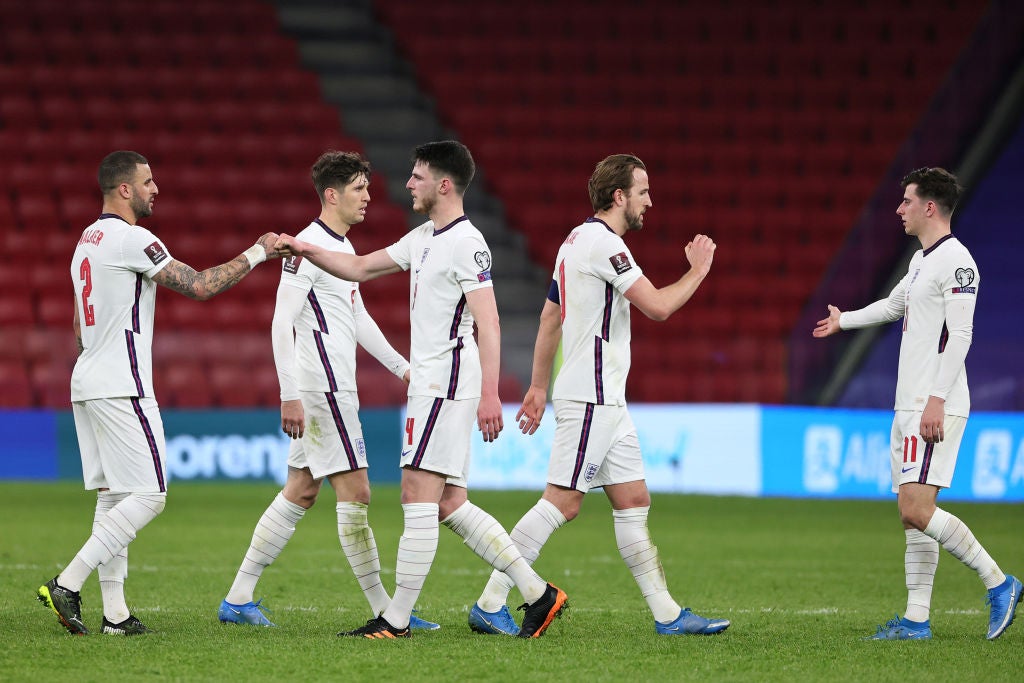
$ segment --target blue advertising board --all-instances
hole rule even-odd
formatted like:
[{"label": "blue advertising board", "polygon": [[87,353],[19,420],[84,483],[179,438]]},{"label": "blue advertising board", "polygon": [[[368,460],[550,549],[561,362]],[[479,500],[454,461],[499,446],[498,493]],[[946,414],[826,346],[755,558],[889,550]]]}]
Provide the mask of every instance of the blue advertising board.
[{"label": "blue advertising board", "polygon": [[[892,411],[744,405],[652,405],[631,405],[630,412],[637,429],[649,488],[653,491],[725,495],[848,498],[892,498],[889,459],[889,439]],[[167,443],[167,462],[170,480],[262,480],[283,483],[290,440],[280,432],[278,411],[167,411],[163,413]],[[941,495],[946,500],[1024,502],[1024,413],[979,413],[970,416],[960,448],[953,485]],[[82,473],[71,412],[0,411],[0,479],[21,480],[80,479]],[[554,429],[553,409],[549,406],[539,431],[530,437],[519,433],[514,419],[518,406],[505,407],[505,429],[498,440],[486,445],[476,431],[471,442],[470,488],[528,489],[543,490]],[[397,482],[403,419],[398,409],[367,409],[360,411],[372,482]]]}]

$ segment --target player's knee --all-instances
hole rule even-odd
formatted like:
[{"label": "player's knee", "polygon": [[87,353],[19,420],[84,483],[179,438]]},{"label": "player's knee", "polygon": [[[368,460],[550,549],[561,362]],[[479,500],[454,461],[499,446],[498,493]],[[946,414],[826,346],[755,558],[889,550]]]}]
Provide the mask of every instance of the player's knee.
[{"label": "player's knee", "polygon": [[147,508],[151,511],[152,517],[156,517],[164,510],[166,502],[166,493],[150,493],[146,494],[135,494],[135,497]]},{"label": "player's knee", "polygon": [[901,522],[905,528],[912,528],[923,531],[926,527],[933,511],[928,511],[918,507],[912,506],[900,507],[899,513]]},{"label": "player's knee", "polygon": [[320,487],[316,486],[317,487],[307,487],[295,493],[296,501],[291,501],[305,509],[311,508],[315,503],[317,499]]},{"label": "player's knee", "polygon": [[581,501],[571,500],[573,501],[564,501],[557,505],[559,510],[565,518],[567,522],[571,521],[577,517],[581,508]]}]

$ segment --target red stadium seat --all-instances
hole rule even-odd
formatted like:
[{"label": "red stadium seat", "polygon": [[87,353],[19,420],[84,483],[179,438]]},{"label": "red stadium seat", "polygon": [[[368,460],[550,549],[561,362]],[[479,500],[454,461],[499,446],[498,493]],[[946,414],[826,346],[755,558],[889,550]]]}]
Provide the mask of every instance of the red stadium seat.
[{"label": "red stadium seat", "polygon": [[34,406],[33,386],[25,366],[20,359],[0,359],[0,408],[13,409],[26,409]]}]

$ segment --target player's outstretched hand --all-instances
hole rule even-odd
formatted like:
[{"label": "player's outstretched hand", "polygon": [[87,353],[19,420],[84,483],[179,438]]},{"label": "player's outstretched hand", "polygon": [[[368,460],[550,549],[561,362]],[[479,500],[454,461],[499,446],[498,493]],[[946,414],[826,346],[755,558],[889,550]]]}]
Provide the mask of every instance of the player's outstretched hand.
[{"label": "player's outstretched hand", "polygon": [[266,253],[266,258],[268,259],[280,257],[280,255],[275,248],[275,245],[279,238],[278,234],[273,232],[268,232],[260,237],[256,244],[258,244],[263,247]]},{"label": "player's outstretched hand", "polygon": [[697,234],[693,240],[686,245],[685,250],[686,257],[691,267],[705,273],[709,272],[712,262],[716,245],[710,237],[702,234]]},{"label": "player's outstretched hand", "polygon": [[530,435],[534,434],[540,425],[541,421],[546,405],[546,391],[532,385],[524,398],[522,405],[516,416],[521,431],[525,434]]},{"label": "player's outstretched hand", "polygon": [[839,322],[841,311],[836,307],[832,305],[828,305],[829,316],[822,320],[818,320],[816,328],[812,331],[813,336],[817,338],[826,337],[841,331]]},{"label": "player's outstretched hand", "polygon": [[274,247],[278,255],[285,258],[302,254],[301,246],[301,242],[292,236],[285,234],[281,234],[277,239]]}]

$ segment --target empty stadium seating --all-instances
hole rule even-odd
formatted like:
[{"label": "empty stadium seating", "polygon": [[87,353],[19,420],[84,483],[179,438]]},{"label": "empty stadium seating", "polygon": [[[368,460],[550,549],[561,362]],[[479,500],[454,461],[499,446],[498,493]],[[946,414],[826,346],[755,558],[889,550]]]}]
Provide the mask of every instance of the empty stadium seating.
[{"label": "empty stadium seating", "polygon": [[[67,267],[79,232],[99,215],[101,203],[95,179],[98,162],[113,149],[134,149],[148,156],[160,191],[153,216],[143,222],[166,242],[172,255],[200,270],[235,257],[266,231],[297,233],[317,216],[319,210],[308,169],[323,149],[362,149],[361,143],[342,132],[339,113],[322,100],[318,77],[301,67],[295,43],[280,33],[274,6],[253,0],[231,5],[218,2],[157,0],[141,12],[127,0],[23,3],[0,0],[0,24],[5,28],[0,55],[0,241],[8,258],[0,274],[0,337],[7,352],[0,373],[3,406],[69,408],[69,379],[75,351],[71,323],[71,281]],[[278,389],[269,337],[279,266],[273,262],[259,269],[236,289],[207,302],[195,302],[168,291],[158,293],[154,381],[162,405],[172,407],[278,406]],[[397,340],[408,338],[407,321],[389,313],[393,305],[404,311],[405,289],[397,300],[363,289],[371,309],[381,310],[382,328]],[[371,217],[403,228],[405,212],[375,195]],[[363,403],[397,403],[403,394],[400,382],[396,391],[369,396]]]},{"label": "empty stadium seating", "polygon": [[[712,274],[688,306],[664,324],[633,316],[633,364],[628,391],[632,400],[741,401],[782,402],[786,394],[785,337],[834,253],[929,99],[905,96],[908,89],[925,94],[938,86],[982,11],[973,3],[865,2],[851,7],[812,1],[777,3],[731,2],[685,3],[642,2],[620,22],[622,4],[599,0],[481,6],[471,0],[440,0],[412,5],[380,1],[376,7],[413,63],[445,66],[418,70],[422,86],[435,94],[440,113],[470,146],[504,204],[512,227],[526,234],[528,254],[543,268],[549,268],[562,236],[590,212],[585,183],[595,163],[612,152],[636,153],[651,172],[652,209],[645,216],[645,231],[626,240],[636,259],[657,286],[676,280],[686,267],[683,246],[696,231],[711,235],[719,245]],[[677,355],[696,360],[693,367],[678,362]],[[765,355],[752,352],[753,345],[772,350]],[[665,337],[674,340],[667,355],[663,350]]]},{"label": "empty stadium seating", "polygon": [[[714,272],[690,304],[665,324],[634,315],[634,366],[628,391],[632,400],[781,402],[785,396],[785,336],[809,292],[953,61],[981,11],[982,3],[868,0],[848,6],[816,1],[686,3],[639,1],[627,19],[617,20],[623,5],[606,0],[506,3],[441,0],[423,4],[376,0],[373,6],[415,68],[421,87],[435,97],[440,116],[469,145],[533,260],[546,271],[563,234],[590,213],[585,185],[594,164],[610,152],[636,152],[650,167],[654,202],[645,231],[628,239],[637,260],[657,286],[669,283],[685,269],[684,244],[696,231],[708,233],[719,243]],[[94,169],[111,149],[135,148],[149,157],[161,192],[147,226],[163,238],[172,254],[200,270],[233,257],[267,230],[296,232],[317,214],[307,168],[324,148],[361,149],[321,97],[319,79],[302,67],[295,44],[279,31],[276,10],[270,3],[155,0],[143,12],[126,0],[0,2],[0,159],[0,234],[8,259],[0,274],[0,347],[11,350],[0,367],[0,388],[5,406],[63,406],[69,362],[73,359],[67,263],[78,232],[100,212]],[[165,291],[159,292],[155,381],[162,405],[182,407],[277,405],[276,379],[267,340],[278,274],[268,264],[234,290],[202,304]],[[368,307],[400,351],[408,351],[405,281],[390,278],[362,287]],[[375,194],[368,223],[354,238],[361,252],[384,246],[395,233],[375,226],[404,226],[404,212],[381,198]],[[365,359],[364,405],[400,402],[403,388]],[[515,401],[518,389],[505,380],[502,397]],[[246,392],[235,389],[244,371]]]}]

